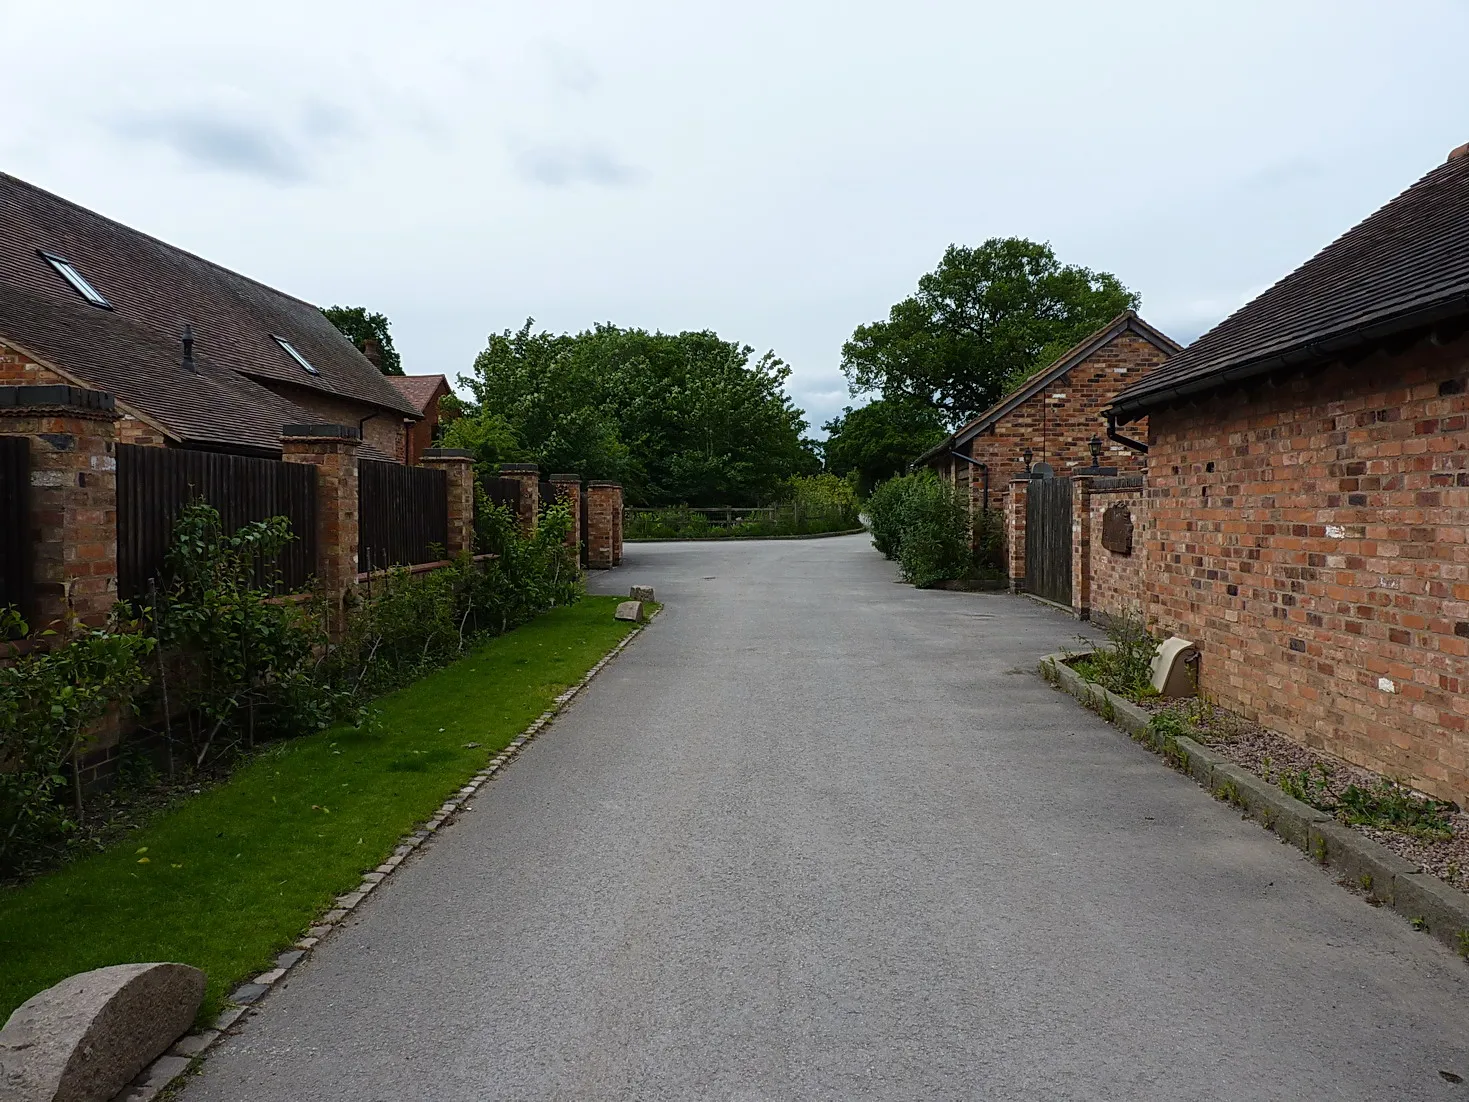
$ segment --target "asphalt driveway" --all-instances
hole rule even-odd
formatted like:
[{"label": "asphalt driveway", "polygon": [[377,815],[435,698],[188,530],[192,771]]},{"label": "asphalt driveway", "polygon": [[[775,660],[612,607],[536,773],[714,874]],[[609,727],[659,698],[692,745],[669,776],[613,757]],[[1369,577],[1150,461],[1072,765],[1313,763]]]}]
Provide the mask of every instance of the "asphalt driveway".
[{"label": "asphalt driveway", "polygon": [[861,536],[809,541],[628,545],[625,566],[594,581],[603,592],[654,583],[667,610],[452,826],[380,888],[208,1060],[185,1100],[763,1099],[1465,1099],[1469,1091],[1439,1073],[1469,1076],[1469,970],[1436,942],[1339,887],[1302,855],[1217,801],[1034,675],[1036,658],[1074,639],[1080,625],[1020,597],[913,591]]}]

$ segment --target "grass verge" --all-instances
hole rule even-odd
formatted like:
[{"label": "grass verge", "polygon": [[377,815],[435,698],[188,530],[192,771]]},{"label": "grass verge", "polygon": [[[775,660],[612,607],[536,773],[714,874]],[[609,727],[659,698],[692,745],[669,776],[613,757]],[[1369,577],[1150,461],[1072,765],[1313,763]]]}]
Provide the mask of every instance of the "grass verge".
[{"label": "grass verge", "polygon": [[611,618],[619,597],[586,597],[572,607],[557,609],[479,648],[459,661],[377,701],[376,721],[360,729],[340,727],[273,745],[236,771],[229,780],[159,817],[107,850],[16,888],[0,891],[0,1023],[25,999],[71,974],[115,963],[179,961],[204,969],[209,981],[200,1019],[212,1019],[236,984],[266,970],[337,896],[356,887],[363,874],[382,862],[398,842],[542,712],[633,628]]}]

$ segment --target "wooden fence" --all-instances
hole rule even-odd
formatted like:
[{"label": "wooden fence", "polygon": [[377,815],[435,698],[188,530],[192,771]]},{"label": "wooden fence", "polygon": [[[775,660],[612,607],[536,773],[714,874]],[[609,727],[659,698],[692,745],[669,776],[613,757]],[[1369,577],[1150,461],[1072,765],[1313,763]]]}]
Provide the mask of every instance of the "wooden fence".
[{"label": "wooden fence", "polygon": [[33,579],[31,552],[29,438],[23,436],[0,437],[0,610],[13,605],[24,618],[32,615]]},{"label": "wooden fence", "polygon": [[492,504],[508,507],[514,513],[519,513],[521,496],[521,483],[518,479],[503,477],[494,477],[481,480],[481,484]]},{"label": "wooden fence", "polygon": [[[190,450],[119,444],[117,450],[118,595],[125,599],[145,596],[150,579],[161,579],[179,511],[192,501],[203,501],[219,511],[225,532],[230,535],[249,522],[284,516],[290,521],[293,538],[277,562],[279,592],[305,590],[316,567],[316,468],[310,465]],[[260,581],[270,580],[271,564],[264,564]]]},{"label": "wooden fence", "polygon": [[443,558],[448,539],[447,476],[443,470],[405,466],[396,463],[361,460],[359,464],[359,567],[365,571],[435,561]]}]

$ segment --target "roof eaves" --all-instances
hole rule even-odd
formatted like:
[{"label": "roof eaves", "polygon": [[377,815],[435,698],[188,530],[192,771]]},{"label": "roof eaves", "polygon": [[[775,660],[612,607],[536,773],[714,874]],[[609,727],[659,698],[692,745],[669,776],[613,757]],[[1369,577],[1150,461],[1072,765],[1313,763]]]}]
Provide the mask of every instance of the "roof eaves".
[{"label": "roof eaves", "polygon": [[1237,383],[1242,383],[1280,370],[1303,367],[1369,343],[1453,318],[1469,315],[1469,293],[1460,292],[1446,299],[1418,305],[1413,309],[1359,323],[1338,332],[1261,355],[1227,362],[1208,372],[1170,385],[1166,382],[1150,384],[1147,378],[1119,393],[1109,408],[1119,423],[1127,423],[1145,415],[1150,409]]},{"label": "roof eaves", "polygon": [[[84,389],[101,390],[95,383],[60,366],[31,350],[22,343],[0,333],[0,342],[26,357],[32,362],[64,379],[72,385]],[[130,403],[113,397],[117,410],[142,422],[164,435],[167,439],[176,443],[182,443],[184,438],[154,417],[145,413]]]}]

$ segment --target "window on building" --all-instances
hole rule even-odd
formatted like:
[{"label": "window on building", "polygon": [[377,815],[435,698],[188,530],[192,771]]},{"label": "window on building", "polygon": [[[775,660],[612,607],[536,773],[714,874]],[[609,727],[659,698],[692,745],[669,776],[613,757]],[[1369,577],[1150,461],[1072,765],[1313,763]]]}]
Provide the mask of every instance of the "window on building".
[{"label": "window on building", "polygon": [[273,337],[283,350],[306,371],[314,376],[319,375],[319,371],[288,341],[279,337]]},{"label": "window on building", "polygon": [[37,253],[50,264],[69,284],[91,304],[100,308],[111,309],[111,304],[68,260],[40,249]]}]

